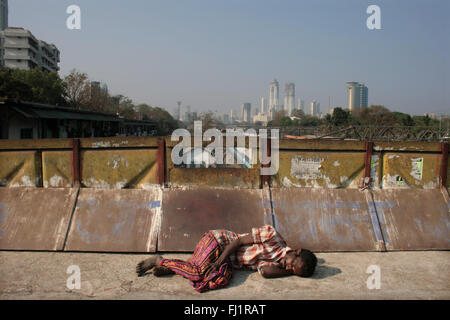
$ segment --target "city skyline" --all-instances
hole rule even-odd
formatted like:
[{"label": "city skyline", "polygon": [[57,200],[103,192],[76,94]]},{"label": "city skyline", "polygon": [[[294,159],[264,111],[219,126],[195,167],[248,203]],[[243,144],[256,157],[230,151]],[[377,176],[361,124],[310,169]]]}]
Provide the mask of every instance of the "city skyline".
[{"label": "city skyline", "polygon": [[383,104],[391,110],[421,115],[426,111],[439,113],[449,109],[448,77],[449,71],[449,43],[443,40],[449,31],[449,22],[445,15],[450,7],[448,1],[435,1],[430,5],[423,1],[377,1],[382,13],[382,30],[368,30],[366,25],[368,1],[352,1],[338,4],[331,1],[281,2],[249,1],[244,4],[233,0],[226,3],[211,1],[188,1],[178,4],[168,1],[136,1],[124,11],[119,2],[99,1],[77,1],[82,13],[81,30],[69,30],[65,27],[66,9],[70,1],[58,2],[43,0],[38,3],[22,0],[9,2],[9,26],[28,28],[38,37],[54,43],[61,51],[60,76],[66,76],[73,67],[88,74],[91,80],[106,83],[111,93],[127,95],[137,104],[146,103],[172,111],[180,101],[198,111],[217,110],[224,115],[233,108],[236,112],[245,101],[251,103],[253,108],[260,105],[262,96],[270,103],[267,89],[271,79],[281,79],[278,94],[279,105],[284,103],[284,84],[295,83],[295,98],[301,98],[307,107],[313,99],[325,106],[331,98],[331,107],[347,107],[347,93],[346,82],[357,81],[370,87],[370,104]]}]

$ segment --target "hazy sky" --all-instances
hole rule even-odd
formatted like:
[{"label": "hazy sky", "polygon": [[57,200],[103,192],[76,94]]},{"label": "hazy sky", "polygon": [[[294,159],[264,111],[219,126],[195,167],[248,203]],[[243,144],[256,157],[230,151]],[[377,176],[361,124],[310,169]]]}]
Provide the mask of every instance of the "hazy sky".
[{"label": "hazy sky", "polygon": [[[329,96],[332,106],[346,106],[347,93],[345,83],[350,80],[364,83],[369,89],[369,104],[383,104],[392,110],[416,114],[427,112],[450,112],[450,24],[449,20],[450,0],[370,0],[315,1],[287,0],[94,0],[9,0],[9,25],[27,28],[38,38],[55,44],[61,51],[60,76],[66,76],[73,67],[87,73],[91,79],[106,82],[112,94],[123,94],[133,99],[135,103],[144,103],[174,109],[178,100],[198,111],[215,110],[226,112],[232,108],[237,110],[243,102],[252,102],[252,107],[259,106],[260,97],[269,95],[269,83],[275,78],[279,80],[282,102],[285,82],[294,82],[296,86],[296,100],[301,97],[307,105],[314,99],[321,103],[321,111],[327,111]],[[66,26],[67,14],[66,9],[71,3],[81,7],[81,30],[69,30]],[[366,27],[367,7],[373,3],[381,8],[381,30],[370,30]]]}]

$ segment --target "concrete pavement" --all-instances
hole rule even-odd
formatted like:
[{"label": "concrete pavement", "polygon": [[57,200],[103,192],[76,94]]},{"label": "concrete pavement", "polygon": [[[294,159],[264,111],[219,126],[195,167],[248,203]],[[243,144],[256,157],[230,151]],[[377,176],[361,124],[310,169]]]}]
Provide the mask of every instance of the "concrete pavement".
[{"label": "concrete pavement", "polygon": [[[0,251],[0,299],[169,299],[210,299],[225,300],[256,299],[260,300],[275,299],[289,300],[294,299],[450,299],[450,251],[326,253],[317,253],[319,263],[313,278],[302,278],[294,276],[277,279],[264,279],[256,272],[236,271],[229,287],[200,294],[194,291],[189,285],[189,281],[179,276],[168,276],[159,278],[149,275],[138,278],[135,273],[135,265],[150,255],[142,254],[115,254],[56,252],[28,252]],[[70,288],[79,269],[81,289]],[[187,259],[190,254],[178,254],[166,253],[163,257]],[[367,273],[368,269],[372,272],[379,270],[380,288],[376,288],[375,273]]]}]

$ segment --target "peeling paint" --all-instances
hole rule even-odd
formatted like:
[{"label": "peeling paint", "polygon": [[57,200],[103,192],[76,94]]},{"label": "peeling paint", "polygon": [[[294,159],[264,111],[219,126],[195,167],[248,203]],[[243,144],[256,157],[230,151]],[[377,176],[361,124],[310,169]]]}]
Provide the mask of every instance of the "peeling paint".
[{"label": "peeling paint", "polygon": [[333,166],[337,167],[338,166],[340,165],[339,161],[335,160],[337,161],[334,161]]},{"label": "peeling paint", "polygon": [[422,180],[423,172],[424,159],[422,158],[412,158],[411,161],[411,165],[412,169],[410,173],[413,178],[417,180]]},{"label": "peeling paint", "polygon": [[108,141],[104,142],[106,141],[100,141],[92,143],[91,147],[94,148],[102,148],[102,147],[104,148],[111,147],[111,143]]},{"label": "peeling paint", "polygon": [[21,182],[17,182],[11,185],[11,187],[35,187],[36,185],[36,184],[32,182],[31,178],[28,176],[22,176],[21,178]]},{"label": "peeling paint", "polygon": [[[47,183],[47,180],[44,184],[45,187],[48,187],[48,185],[51,187],[58,187],[63,185],[64,179],[63,177],[56,175],[52,176]],[[45,186],[46,184],[47,186]]]}]

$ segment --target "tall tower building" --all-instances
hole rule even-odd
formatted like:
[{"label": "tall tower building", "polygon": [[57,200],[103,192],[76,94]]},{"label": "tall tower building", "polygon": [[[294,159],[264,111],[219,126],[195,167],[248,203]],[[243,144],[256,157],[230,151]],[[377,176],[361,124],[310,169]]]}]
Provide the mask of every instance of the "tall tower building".
[{"label": "tall tower building", "polygon": [[293,83],[287,83],[285,86],[284,108],[284,109],[287,113],[288,116],[291,116],[292,112],[295,108],[295,84]]},{"label": "tall tower building", "polygon": [[263,97],[261,97],[261,108],[260,113],[264,113],[265,112],[266,104],[266,99]]},{"label": "tall tower building", "polygon": [[348,82],[346,83],[348,90],[348,109],[352,111],[358,108],[364,108],[368,106],[368,88],[363,84],[361,84],[357,82]]},{"label": "tall tower building", "polygon": [[251,104],[249,103],[243,103],[242,105],[241,120],[245,122],[251,122]]},{"label": "tall tower building", "polygon": [[313,100],[310,105],[310,112],[311,116],[319,116],[320,114],[320,104],[314,100]]},{"label": "tall tower building", "polygon": [[8,0],[0,0],[0,31],[5,29],[8,28]]},{"label": "tall tower building", "polygon": [[298,102],[297,109],[303,111],[303,112],[305,111],[304,108],[304,101],[302,99],[298,99]]},{"label": "tall tower building", "polygon": [[183,121],[182,116],[181,101],[177,101],[177,120],[182,121],[182,119]]},{"label": "tall tower building", "polygon": [[269,113],[271,113],[277,109],[279,105],[279,84],[277,80],[275,79],[270,83],[269,92]]}]

